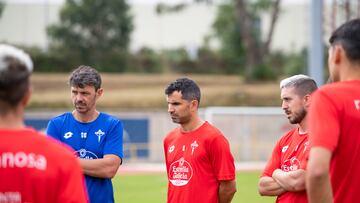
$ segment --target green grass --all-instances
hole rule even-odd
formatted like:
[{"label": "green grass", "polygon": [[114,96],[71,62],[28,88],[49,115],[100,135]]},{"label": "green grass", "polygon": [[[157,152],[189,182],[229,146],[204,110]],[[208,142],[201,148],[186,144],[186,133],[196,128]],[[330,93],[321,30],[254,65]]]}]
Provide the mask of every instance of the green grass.
[{"label": "green grass", "polygon": [[[123,202],[128,203],[137,203],[141,202],[152,203],[162,203],[166,202],[167,186],[167,181],[166,174],[133,174],[131,175],[119,175],[114,178],[113,181],[115,197],[115,201],[121,203]],[[232,202],[262,203],[266,203],[275,202],[275,198],[271,197],[262,197],[258,194],[257,189],[257,185],[260,173],[258,172],[237,172],[237,191]]]}]

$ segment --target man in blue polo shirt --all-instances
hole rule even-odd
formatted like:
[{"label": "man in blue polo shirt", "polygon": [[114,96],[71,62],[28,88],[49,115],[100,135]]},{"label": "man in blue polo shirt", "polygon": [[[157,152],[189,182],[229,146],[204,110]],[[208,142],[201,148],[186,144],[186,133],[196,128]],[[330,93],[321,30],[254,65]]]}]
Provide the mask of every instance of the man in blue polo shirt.
[{"label": "man in blue polo shirt", "polygon": [[110,115],[100,112],[96,110],[96,102],[102,96],[103,90],[101,87],[101,78],[98,72],[93,68],[82,65],[73,71],[70,77],[69,82],[71,89],[71,96],[75,109],[71,112],[67,112],[52,119],[48,122],[47,134],[62,142],[67,144],[75,150],[76,154],[80,159],[80,165],[81,165],[85,176],[87,188],[91,203],[110,203],[114,202],[112,182],[110,178],[113,178],[122,162],[123,152],[123,127],[120,120]]}]

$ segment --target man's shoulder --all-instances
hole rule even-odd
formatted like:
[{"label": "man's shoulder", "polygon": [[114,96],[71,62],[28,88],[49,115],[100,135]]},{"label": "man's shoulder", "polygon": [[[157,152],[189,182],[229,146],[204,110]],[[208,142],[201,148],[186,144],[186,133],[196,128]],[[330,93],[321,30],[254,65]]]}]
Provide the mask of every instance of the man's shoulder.
[{"label": "man's shoulder", "polygon": [[287,142],[287,141],[292,139],[294,135],[295,136],[297,134],[298,130],[298,128],[294,128],[290,130],[284,134],[280,137],[279,142]]},{"label": "man's shoulder", "polygon": [[356,80],[352,80],[354,81],[346,81],[338,82],[330,84],[326,84],[316,91],[313,97],[314,97],[314,101],[313,108],[315,108],[319,105],[324,106],[330,105],[333,106],[338,109],[342,109],[347,107],[349,101],[353,102],[354,98],[358,95],[358,91],[360,87],[360,81]]},{"label": "man's shoulder", "polygon": [[100,117],[103,121],[110,122],[121,123],[121,120],[117,117],[113,115],[103,112],[100,112]]},{"label": "man's shoulder", "polygon": [[43,136],[45,135],[39,132],[33,132],[31,136],[33,136],[32,138],[35,144],[36,142],[37,146],[42,146],[41,148],[43,152],[49,156],[54,157],[73,157],[73,151],[71,148],[57,140],[53,138],[48,136]]},{"label": "man's shoulder", "polygon": [[216,127],[208,122],[205,122],[203,128],[201,128],[201,134],[205,134],[206,135],[205,138],[208,139],[215,139],[219,137],[225,137],[221,131]]},{"label": "man's shoulder", "polygon": [[72,112],[65,112],[65,113],[58,115],[50,119],[51,122],[62,122],[67,119],[69,119],[72,114],[70,113]]},{"label": "man's shoulder", "polygon": [[171,131],[166,134],[165,139],[169,139],[170,138],[178,135],[181,134],[181,130],[180,127],[177,127],[171,130]]},{"label": "man's shoulder", "polygon": [[345,81],[333,83],[328,84],[324,85],[318,89],[317,94],[323,94],[332,96],[341,94],[345,94],[349,92],[346,90],[357,89],[360,87],[360,81],[355,80],[353,81]]},{"label": "man's shoulder", "polygon": [[330,84],[326,84],[319,88],[316,92],[316,94],[331,94],[335,93],[336,94],[343,88],[343,84],[339,83],[332,83]]}]

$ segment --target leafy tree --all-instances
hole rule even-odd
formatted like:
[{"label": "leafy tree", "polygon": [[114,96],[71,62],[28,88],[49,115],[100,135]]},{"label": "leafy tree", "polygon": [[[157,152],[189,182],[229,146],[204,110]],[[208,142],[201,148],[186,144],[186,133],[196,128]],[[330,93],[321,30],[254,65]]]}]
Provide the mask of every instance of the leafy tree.
[{"label": "leafy tree", "polygon": [[[254,70],[268,69],[269,68],[265,65],[266,61],[266,57],[269,53],[269,49],[271,42],[274,29],[278,16],[279,12],[280,0],[258,0],[251,4],[246,0],[235,0],[235,10],[237,18],[237,22],[240,27],[240,33],[243,44],[246,51],[245,58],[246,56],[245,74],[248,78],[252,79]],[[265,41],[262,41],[258,33],[259,29],[256,29],[256,23],[254,23],[258,17],[258,15],[262,12],[270,10],[272,9],[271,17],[271,21],[270,28]]]},{"label": "leafy tree", "polygon": [[129,6],[125,0],[67,0],[60,13],[60,23],[56,25],[52,25],[48,27],[48,34],[52,40],[50,50],[66,56],[72,56],[69,58],[78,58],[78,60],[74,59],[74,64],[79,62],[93,66],[104,71],[124,71],[125,69],[129,43],[130,39],[130,35],[133,29],[132,17],[129,13]]},{"label": "leafy tree", "polygon": [[[266,57],[269,53],[273,32],[277,21],[279,10],[280,0],[256,0],[252,1],[248,0],[230,0],[219,6],[219,10],[217,18],[214,23],[215,36],[220,40],[222,46],[221,51],[224,58],[228,63],[226,64],[227,72],[239,72],[234,70],[234,68],[239,70],[241,66],[244,67],[243,72],[248,79],[251,79],[262,69],[266,68]],[[271,11],[271,21],[270,28],[265,40],[261,39],[259,24],[259,17],[261,13]],[[156,11],[160,14],[164,14],[170,12],[179,11],[185,8],[189,4],[185,3],[180,3],[172,6],[161,3],[163,4],[158,4]],[[209,4],[214,2],[211,0],[193,0],[197,3],[202,2]]]},{"label": "leafy tree", "polygon": [[5,3],[2,1],[0,1],[0,18],[1,16],[3,11],[5,7]]},{"label": "leafy tree", "polygon": [[236,22],[237,22],[236,16],[234,14],[235,6],[231,3],[219,5],[218,12],[217,16],[212,26],[214,31],[213,37],[219,39],[221,46],[220,50],[220,54],[223,59],[225,63],[224,64],[225,72],[230,73],[238,73],[242,70],[239,68],[245,64],[244,49],[242,41],[240,34],[240,28]]}]

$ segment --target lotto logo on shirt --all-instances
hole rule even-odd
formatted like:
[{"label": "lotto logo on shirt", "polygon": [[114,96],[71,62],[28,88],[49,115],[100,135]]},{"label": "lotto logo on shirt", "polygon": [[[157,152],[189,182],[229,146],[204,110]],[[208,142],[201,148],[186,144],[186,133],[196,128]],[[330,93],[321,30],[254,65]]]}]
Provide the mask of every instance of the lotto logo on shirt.
[{"label": "lotto logo on shirt", "polygon": [[193,172],[191,165],[183,158],[180,158],[180,159],[172,163],[169,168],[169,181],[175,186],[182,186],[187,185],[191,178],[192,178]]}]

